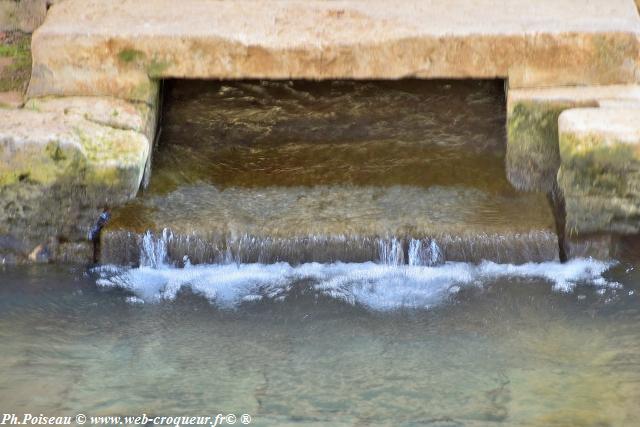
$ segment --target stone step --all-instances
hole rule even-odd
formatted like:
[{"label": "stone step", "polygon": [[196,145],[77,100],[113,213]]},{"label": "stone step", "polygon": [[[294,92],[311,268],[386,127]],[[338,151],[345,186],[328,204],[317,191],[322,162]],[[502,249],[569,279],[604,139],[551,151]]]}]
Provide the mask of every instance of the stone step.
[{"label": "stone step", "polygon": [[33,39],[34,64],[29,96],[58,95],[108,95],[135,100],[150,100],[156,89],[154,81],[161,78],[279,78],[316,79],[347,78],[508,78],[512,87],[613,84],[637,82],[640,76],[638,63],[640,22],[634,0],[509,0],[419,0],[385,1],[259,0],[254,1],[210,0],[115,0],[68,0],[54,6]]}]

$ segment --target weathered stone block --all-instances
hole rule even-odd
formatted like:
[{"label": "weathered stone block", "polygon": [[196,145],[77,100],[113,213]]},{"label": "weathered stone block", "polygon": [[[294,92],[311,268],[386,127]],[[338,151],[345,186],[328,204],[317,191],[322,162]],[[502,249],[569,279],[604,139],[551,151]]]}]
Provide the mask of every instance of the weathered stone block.
[{"label": "weathered stone block", "polygon": [[106,2],[102,0],[69,0],[52,7],[45,23],[33,36],[34,67],[29,96],[62,95],[98,95],[145,101],[157,91],[156,80],[166,78],[238,79],[242,78],[295,79],[482,78],[508,78],[512,87],[626,84],[640,81],[640,19],[632,0],[585,1],[581,0],[514,0],[506,3],[502,0],[367,1],[271,0],[252,2],[250,7],[238,1],[172,0]]},{"label": "weathered stone block", "polygon": [[535,89],[512,89],[508,90],[507,123],[507,149],[506,160],[507,176],[514,187],[521,190],[551,192],[555,185],[557,172],[560,165],[560,156],[558,146],[558,118],[563,111],[570,108],[603,106],[618,107],[627,107],[640,104],[640,85],[614,85],[608,86],[543,88]]},{"label": "weathered stone block", "polygon": [[507,120],[507,137],[508,141],[506,159],[507,177],[514,187],[520,190],[549,192],[553,189],[560,160],[558,145],[558,132],[557,123],[560,113],[572,105],[565,103],[541,103],[524,101],[516,104],[509,112]]},{"label": "weathered stone block", "polygon": [[558,175],[558,184],[564,195],[566,203],[566,229],[569,236],[602,232],[635,233],[640,232],[640,108],[585,108],[568,110],[562,113],[559,118],[560,150],[561,165]]},{"label": "weathered stone block", "polygon": [[0,235],[13,235],[30,249],[52,236],[72,241],[85,238],[87,229],[95,219],[97,210],[104,205],[117,205],[135,196],[141,182],[150,151],[150,143],[147,137],[140,132],[120,129],[93,122],[80,115],[24,110],[0,110],[0,218]]}]

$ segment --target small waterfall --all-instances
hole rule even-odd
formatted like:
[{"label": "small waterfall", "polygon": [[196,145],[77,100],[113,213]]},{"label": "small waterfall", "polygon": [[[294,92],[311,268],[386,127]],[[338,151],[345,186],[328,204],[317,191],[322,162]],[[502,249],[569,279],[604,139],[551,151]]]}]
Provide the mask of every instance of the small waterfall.
[{"label": "small waterfall", "polygon": [[168,246],[173,237],[172,233],[167,229],[165,228],[162,233],[161,238],[156,238],[149,230],[145,233],[142,239],[140,251],[140,266],[158,268],[166,265],[168,254]]},{"label": "small waterfall", "polygon": [[432,266],[442,264],[444,263],[444,255],[437,243],[435,239],[428,239],[428,244],[423,243],[423,241],[418,239],[411,239],[409,243],[408,256],[408,264],[415,266]]},{"label": "small waterfall", "polygon": [[141,265],[158,268],[168,264],[179,266],[183,264],[185,255],[192,264],[276,263],[285,262],[295,265],[310,262],[328,263],[337,262],[376,262],[387,265],[401,265],[428,266],[439,265],[447,261],[458,261],[476,263],[486,260],[502,263],[520,263],[558,260],[557,236],[552,232],[515,233],[510,235],[496,234],[443,234],[413,238],[401,237],[347,236],[343,235],[329,236],[316,235],[287,237],[240,235],[207,232],[177,233],[167,228],[162,231],[141,233],[130,232],[125,230],[106,231],[103,236],[101,263],[108,264]]},{"label": "small waterfall", "polygon": [[390,265],[401,265],[405,263],[404,256],[404,252],[403,248],[402,241],[396,238],[389,239],[380,239],[379,244],[380,260],[383,264]]}]

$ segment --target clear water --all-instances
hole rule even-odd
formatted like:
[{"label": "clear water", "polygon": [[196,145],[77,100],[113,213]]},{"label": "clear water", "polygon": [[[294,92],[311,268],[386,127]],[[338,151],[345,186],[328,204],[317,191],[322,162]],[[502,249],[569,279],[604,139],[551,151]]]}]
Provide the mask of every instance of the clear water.
[{"label": "clear water", "polygon": [[640,276],[633,264],[624,262],[610,268],[591,261],[576,261],[568,265],[552,264],[523,267],[452,265],[425,267],[365,265],[333,266],[240,265],[124,270],[106,269],[89,273],[62,267],[12,267],[0,271],[0,405],[4,412],[36,412],[64,415],[80,412],[93,415],[133,414],[190,415],[216,413],[249,413],[259,426],[303,425],[494,426],[635,426],[640,418]]}]

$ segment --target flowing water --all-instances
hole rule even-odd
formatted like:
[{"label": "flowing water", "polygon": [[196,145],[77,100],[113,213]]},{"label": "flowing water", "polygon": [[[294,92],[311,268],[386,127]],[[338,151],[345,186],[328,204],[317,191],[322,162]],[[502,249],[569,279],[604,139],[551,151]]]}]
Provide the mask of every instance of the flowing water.
[{"label": "flowing water", "polygon": [[164,125],[149,187],[139,199],[116,211],[102,244],[103,266],[90,268],[55,266],[0,266],[0,413],[66,415],[214,416],[219,413],[251,414],[253,426],[636,426],[640,417],[640,249],[637,239],[625,240],[618,260],[575,259],[560,264],[552,211],[544,195],[515,193],[504,178],[504,102],[501,86],[494,82],[407,82],[175,83],[167,92]]},{"label": "flowing water", "polygon": [[504,95],[501,81],[431,82],[409,80],[398,82],[176,82],[168,87],[160,144],[155,154],[152,177],[145,195],[117,212],[104,240],[103,262],[136,263],[143,233],[151,229],[158,237],[166,227],[173,232],[168,256],[179,263],[186,254],[194,262],[224,262],[230,252],[238,262],[380,261],[379,248],[399,242],[406,263],[412,238],[428,247],[435,240],[446,260],[511,262],[546,261],[559,258],[553,214],[544,194],[516,192],[507,182],[504,171]]}]

